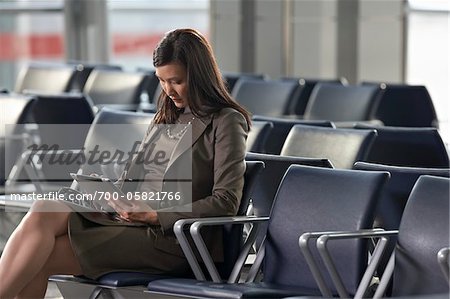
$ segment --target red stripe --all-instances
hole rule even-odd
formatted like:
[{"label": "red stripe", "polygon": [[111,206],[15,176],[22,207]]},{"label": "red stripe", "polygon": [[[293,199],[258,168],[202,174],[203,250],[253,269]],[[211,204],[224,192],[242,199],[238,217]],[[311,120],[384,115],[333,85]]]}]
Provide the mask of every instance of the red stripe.
[{"label": "red stripe", "polygon": [[[64,39],[62,35],[56,33],[44,34],[21,35],[10,33],[0,33],[0,61],[12,61],[24,59],[34,60],[41,59],[63,59],[64,55]],[[117,55],[130,55],[141,54],[151,56],[154,48],[165,33],[145,34],[119,34],[113,34],[113,52]]]},{"label": "red stripe", "polygon": [[159,34],[145,35],[115,34],[113,37],[113,50],[114,54],[122,55],[125,54],[145,54],[151,56],[154,49],[161,38],[163,37],[164,33]]},{"label": "red stripe", "polygon": [[43,34],[27,36],[25,35],[18,35],[10,33],[0,33],[0,61],[12,61],[20,59],[25,59],[62,58],[64,53],[63,50],[63,39],[57,34]]}]

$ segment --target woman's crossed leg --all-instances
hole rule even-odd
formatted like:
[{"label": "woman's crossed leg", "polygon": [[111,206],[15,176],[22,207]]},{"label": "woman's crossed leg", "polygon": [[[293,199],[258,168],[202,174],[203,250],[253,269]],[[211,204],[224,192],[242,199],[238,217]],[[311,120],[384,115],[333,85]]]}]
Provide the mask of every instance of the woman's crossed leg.
[{"label": "woman's crossed leg", "polygon": [[[0,259],[0,298],[43,298],[47,287],[48,276],[55,274],[70,274],[77,275],[82,274],[81,268],[72,250],[68,236],[68,221],[71,210],[67,207],[60,203],[42,201],[35,203],[11,236]],[[51,208],[55,212],[50,212]]]}]

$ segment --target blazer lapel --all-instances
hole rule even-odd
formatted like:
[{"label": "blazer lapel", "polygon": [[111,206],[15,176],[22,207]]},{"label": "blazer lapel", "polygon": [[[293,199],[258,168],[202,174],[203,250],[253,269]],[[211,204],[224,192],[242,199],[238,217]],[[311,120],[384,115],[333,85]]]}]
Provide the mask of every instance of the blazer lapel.
[{"label": "blazer lapel", "polygon": [[147,145],[149,144],[156,138],[158,130],[159,130],[163,127],[158,125],[152,124],[144,138],[138,150],[133,155],[130,161],[131,161],[125,169],[123,175],[123,179],[132,178],[136,177],[135,171],[137,167],[136,166],[136,161],[144,152]]},{"label": "blazer lapel", "polygon": [[[168,163],[166,170],[166,172],[179,156],[192,147],[193,145],[203,133],[207,126],[211,123],[212,119],[212,115],[208,115],[199,119],[200,118],[196,118],[192,121],[191,125],[192,139],[182,137],[176,145]],[[134,154],[130,164],[128,168],[124,172],[122,177],[123,179],[137,177],[137,173],[136,172],[140,171],[140,168],[136,167],[136,161],[143,152],[148,144],[149,144],[156,138],[158,130],[164,129],[164,125],[152,125],[145,137],[138,151]]]},{"label": "blazer lapel", "polygon": [[[208,116],[200,118],[201,119],[196,118],[193,120],[191,126],[192,137],[190,140],[188,134],[185,134],[176,145],[174,150],[168,163],[167,170],[174,163],[179,156],[191,148],[203,133],[212,120],[212,115],[208,115]],[[187,132],[189,132],[189,128],[188,130]]]}]

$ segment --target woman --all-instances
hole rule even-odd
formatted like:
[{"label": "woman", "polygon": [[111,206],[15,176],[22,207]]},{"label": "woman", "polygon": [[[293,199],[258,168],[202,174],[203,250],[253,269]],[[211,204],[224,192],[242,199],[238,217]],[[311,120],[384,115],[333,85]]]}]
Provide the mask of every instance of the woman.
[{"label": "woman", "polygon": [[[162,89],[157,112],[138,153],[124,171],[119,182],[124,192],[138,192],[178,191],[189,200],[175,206],[167,201],[161,201],[143,211],[140,204],[136,209],[123,206],[118,202],[110,202],[123,220],[119,222],[97,217],[95,213],[75,213],[70,210],[56,213],[34,212],[44,205],[61,204],[52,202],[36,202],[8,241],[0,261],[0,298],[44,297],[48,276],[56,274],[84,275],[95,278],[112,271],[123,270],[180,275],[189,267],[172,232],[173,223],[183,218],[235,215],[239,206],[243,186],[245,141],[250,122],[250,115],[231,98],[225,87],[210,45],[200,33],[191,29],[177,29],[166,34],[153,53],[153,61]],[[212,251],[213,258],[217,261],[222,259],[221,238],[217,231],[208,231],[204,239]],[[139,162],[147,151],[156,148],[168,154],[157,166]],[[192,181],[185,185],[185,180],[173,180],[187,166],[185,156],[192,156]],[[144,180],[137,185],[129,180],[138,178]],[[193,138],[184,138],[191,127]],[[165,129],[160,129],[160,125],[167,125]]]}]

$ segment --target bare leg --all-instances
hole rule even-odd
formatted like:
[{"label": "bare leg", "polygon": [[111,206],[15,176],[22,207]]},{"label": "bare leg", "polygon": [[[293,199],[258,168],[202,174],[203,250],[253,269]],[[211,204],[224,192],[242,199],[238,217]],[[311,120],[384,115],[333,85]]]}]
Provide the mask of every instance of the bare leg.
[{"label": "bare leg", "polygon": [[[0,259],[0,298],[12,298],[20,293],[23,288],[40,275],[51,254],[56,249],[56,237],[67,235],[68,225],[68,219],[70,212],[29,212],[24,218],[18,227],[11,236]],[[56,203],[40,202],[35,202],[34,209],[46,210],[41,206]]]},{"label": "bare leg", "polygon": [[43,298],[47,288],[48,277],[55,274],[69,274],[78,275],[82,274],[80,266],[72,250],[68,236],[67,234],[56,238],[54,248],[47,261],[47,262],[41,270],[21,291],[17,298]]}]

